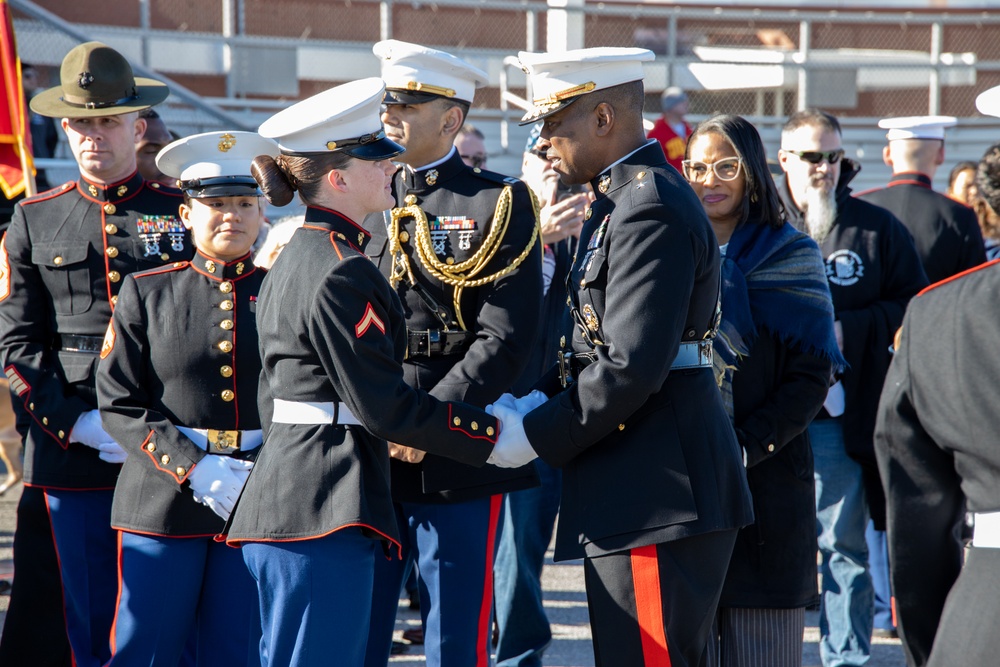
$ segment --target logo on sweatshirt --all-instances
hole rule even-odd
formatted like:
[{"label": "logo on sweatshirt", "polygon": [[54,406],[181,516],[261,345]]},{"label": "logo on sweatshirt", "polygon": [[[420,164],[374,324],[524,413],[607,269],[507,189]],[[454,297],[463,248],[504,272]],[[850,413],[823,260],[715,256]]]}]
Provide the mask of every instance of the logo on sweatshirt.
[{"label": "logo on sweatshirt", "polygon": [[830,283],[840,286],[850,286],[856,284],[864,275],[864,267],[861,257],[853,251],[845,249],[834,251],[826,260],[826,273]]}]

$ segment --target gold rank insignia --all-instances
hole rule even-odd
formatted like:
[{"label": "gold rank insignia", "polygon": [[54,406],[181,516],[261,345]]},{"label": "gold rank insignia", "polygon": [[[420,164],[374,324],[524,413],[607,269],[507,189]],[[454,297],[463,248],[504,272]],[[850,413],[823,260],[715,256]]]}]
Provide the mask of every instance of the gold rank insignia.
[{"label": "gold rank insignia", "polygon": [[595,332],[599,329],[599,320],[593,308],[590,304],[585,304],[582,311],[583,315],[583,318],[588,329]]},{"label": "gold rank insignia", "polygon": [[598,188],[601,194],[605,194],[609,190],[611,183],[611,178],[610,174],[604,174],[600,179],[598,184]]},{"label": "gold rank insignia", "polygon": [[118,197],[122,197],[128,191],[128,187],[124,185],[122,185],[117,188],[116,192]]},{"label": "gold rank insignia", "polygon": [[220,138],[218,145],[218,150],[221,152],[226,152],[232,149],[237,144],[236,139],[231,133],[224,133]]},{"label": "gold rank insignia", "polygon": [[236,267],[236,274],[241,276],[245,269],[245,265],[243,262],[239,262]]},{"label": "gold rank insignia", "polygon": [[426,183],[430,186],[434,186],[438,180],[439,174],[436,169],[430,169],[425,175],[425,179]]},{"label": "gold rank insignia", "polygon": [[208,261],[205,263],[205,267],[208,272],[214,274],[216,271],[216,266],[214,262],[212,261]]},{"label": "gold rank insignia", "polygon": [[91,195],[92,196],[96,197],[98,195],[98,191],[97,187],[93,185],[89,185],[88,190]]}]

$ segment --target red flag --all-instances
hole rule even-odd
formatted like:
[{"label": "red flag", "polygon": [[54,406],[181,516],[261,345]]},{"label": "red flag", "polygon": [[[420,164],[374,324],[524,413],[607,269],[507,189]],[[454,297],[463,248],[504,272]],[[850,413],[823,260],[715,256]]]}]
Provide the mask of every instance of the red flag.
[{"label": "red flag", "polygon": [[22,87],[20,63],[18,56],[11,13],[7,0],[0,0],[0,82],[2,82],[3,94],[0,98],[0,190],[8,200],[25,191],[29,195],[34,194],[35,188],[33,176],[34,171],[24,92]]}]

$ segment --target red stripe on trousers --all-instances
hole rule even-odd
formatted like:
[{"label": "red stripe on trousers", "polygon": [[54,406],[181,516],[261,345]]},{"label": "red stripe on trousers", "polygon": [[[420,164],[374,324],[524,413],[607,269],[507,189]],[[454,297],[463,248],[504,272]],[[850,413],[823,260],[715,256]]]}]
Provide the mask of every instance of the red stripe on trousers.
[{"label": "red stripe on trousers", "polygon": [[116,654],[116,635],[118,618],[121,605],[121,599],[123,591],[123,552],[122,543],[123,531],[117,530],[117,558],[118,580],[118,594],[116,599],[115,614],[110,635],[110,646],[112,658]]},{"label": "red stripe on trousers", "polygon": [[490,644],[492,636],[492,615],[493,575],[494,556],[497,528],[504,494],[497,494],[490,497],[490,509],[489,518],[490,524],[487,535],[485,566],[484,587],[478,625],[479,633],[476,646],[479,647],[476,667],[489,667]]},{"label": "red stripe on trousers", "polygon": [[661,588],[656,544],[631,550],[631,563],[637,615],[645,667],[671,667],[671,661],[668,650],[663,619]]}]

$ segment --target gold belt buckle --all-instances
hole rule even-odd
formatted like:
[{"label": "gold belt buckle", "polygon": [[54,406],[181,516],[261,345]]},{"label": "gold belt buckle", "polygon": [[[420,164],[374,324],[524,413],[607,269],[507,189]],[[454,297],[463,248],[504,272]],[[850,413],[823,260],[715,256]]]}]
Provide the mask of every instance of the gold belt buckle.
[{"label": "gold belt buckle", "polygon": [[229,454],[239,450],[240,446],[240,431],[234,430],[221,430],[207,429],[207,439],[209,452],[219,454]]}]

